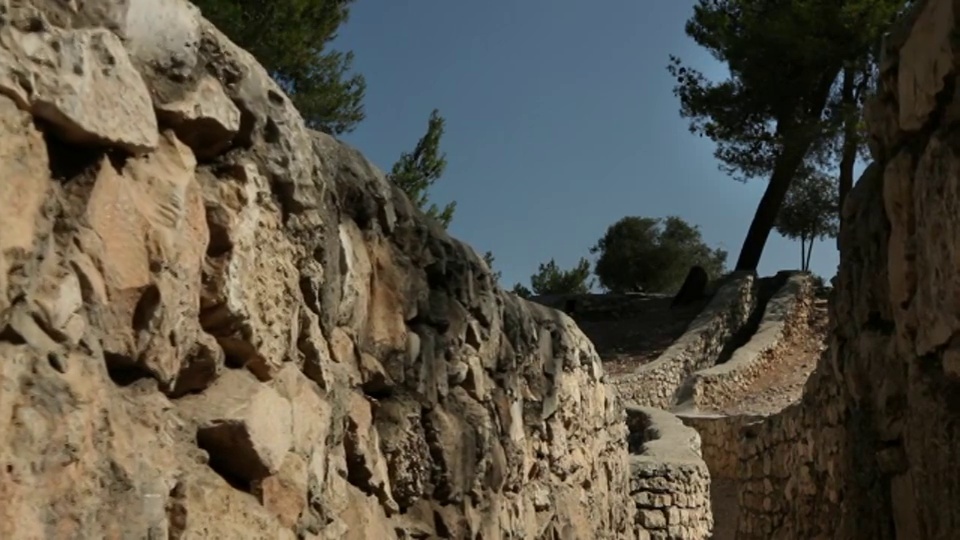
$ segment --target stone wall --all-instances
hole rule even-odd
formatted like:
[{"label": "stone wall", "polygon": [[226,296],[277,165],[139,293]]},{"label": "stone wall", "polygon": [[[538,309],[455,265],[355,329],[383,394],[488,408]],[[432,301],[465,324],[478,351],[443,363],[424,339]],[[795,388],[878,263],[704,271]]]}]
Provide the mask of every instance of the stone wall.
[{"label": "stone wall", "polygon": [[633,538],[635,530],[623,407],[605,385],[595,349],[567,316],[501,292],[477,253],[428,221],[360,153],[325,135],[313,133],[264,70],[181,0],[60,2],[0,2],[0,451],[0,538],[532,538]]},{"label": "stone wall", "polygon": [[627,406],[631,459],[631,495],[636,504],[637,530],[641,539],[681,540],[694,540],[710,538],[713,527],[713,520],[710,503],[710,473],[700,455],[700,438],[696,431],[683,425],[678,418],[663,410],[636,406]]},{"label": "stone wall", "polygon": [[751,384],[785,354],[790,354],[787,349],[800,334],[811,332],[808,322],[814,299],[813,276],[803,273],[792,274],[767,303],[756,331],[744,345],[736,349],[728,361],[694,373],[684,384],[680,392],[689,406],[699,410],[721,410],[743,395]]},{"label": "stone wall", "polygon": [[874,538],[857,533],[855,524],[846,522],[841,504],[847,479],[841,462],[845,434],[837,396],[824,395],[828,400],[819,405],[806,398],[804,402],[790,406],[781,413],[764,421],[747,425],[741,432],[739,462],[737,477],[739,484],[739,514],[737,539],[800,538],[836,538],[842,527],[846,530],[842,538]]},{"label": "stone wall", "polygon": [[639,368],[631,374],[614,378],[609,382],[615,386],[626,401],[652,407],[669,408],[675,403],[676,391],[684,380],[693,373],[713,365],[731,339],[746,323],[754,307],[756,287],[756,278],[751,274],[742,274],[736,276],[722,286],[707,306],[689,326],[687,331],[654,361]]},{"label": "stone wall", "polygon": [[960,145],[955,129],[960,116],[956,3],[950,0],[920,0],[884,40],[879,89],[866,108],[873,160],[844,204],[841,238],[841,261],[831,306],[832,333],[828,349],[807,384],[802,402],[749,429],[740,466],[742,482],[739,538],[952,539],[960,532],[960,471],[955,463],[960,451],[957,412],[960,407],[960,364],[956,337],[960,332],[960,282],[958,275],[960,244]]},{"label": "stone wall", "polygon": [[758,415],[727,415],[715,413],[686,412],[677,414],[678,418],[687,426],[696,430],[700,437],[701,443],[701,455],[709,470],[712,479],[720,478],[734,480],[739,478],[740,457],[742,453],[743,427],[762,421],[766,417]]}]

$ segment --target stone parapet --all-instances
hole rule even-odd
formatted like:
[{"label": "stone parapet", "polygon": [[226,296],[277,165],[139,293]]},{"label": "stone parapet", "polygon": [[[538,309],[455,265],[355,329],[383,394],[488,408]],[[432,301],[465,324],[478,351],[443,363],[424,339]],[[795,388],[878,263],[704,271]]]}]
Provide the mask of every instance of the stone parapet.
[{"label": "stone parapet", "polygon": [[740,457],[743,443],[743,430],[745,426],[761,421],[766,417],[757,415],[731,415],[704,413],[678,413],[677,417],[687,426],[696,430],[700,437],[701,443],[701,454],[711,473],[711,478],[736,479],[739,474]]},{"label": "stone parapet", "polygon": [[729,360],[694,373],[684,384],[680,392],[693,408],[700,410],[720,410],[730,405],[747,391],[754,381],[778,362],[802,333],[811,331],[808,323],[814,300],[813,278],[810,274],[797,272],[789,276],[780,288],[767,303],[756,331],[745,344],[735,350]]},{"label": "stone parapet", "polygon": [[676,392],[684,380],[694,372],[714,365],[728,343],[748,321],[756,300],[756,277],[752,274],[747,273],[734,276],[721,287],[707,306],[688,327],[687,331],[653,362],[639,367],[635,372],[614,378],[610,382],[615,386],[626,401],[650,407],[670,408],[675,402]]},{"label": "stone parapet", "polygon": [[676,416],[659,409],[627,405],[627,422],[630,433],[629,437],[631,478],[630,483],[630,494],[636,505],[637,538],[668,540],[694,540],[710,538],[713,527],[713,518],[710,503],[710,473],[700,454],[700,438],[696,431],[684,425]]}]

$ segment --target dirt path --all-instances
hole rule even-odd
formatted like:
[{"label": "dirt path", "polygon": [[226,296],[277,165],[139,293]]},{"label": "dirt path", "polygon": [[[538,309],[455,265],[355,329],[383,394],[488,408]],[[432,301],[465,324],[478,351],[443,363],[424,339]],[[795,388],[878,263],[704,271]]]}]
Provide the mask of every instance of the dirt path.
[{"label": "dirt path", "polygon": [[739,507],[736,482],[725,479],[713,479],[711,483],[711,490],[712,510],[714,521],[714,530],[712,540],[733,540],[736,536],[737,520],[739,512]]},{"label": "dirt path", "polygon": [[825,348],[825,338],[827,330],[828,318],[825,300],[818,300],[810,314],[810,331],[802,333],[792,338],[787,344],[788,353],[750,385],[740,400],[722,411],[727,414],[771,414],[776,413],[800,398],[806,381],[816,366],[818,360]]}]

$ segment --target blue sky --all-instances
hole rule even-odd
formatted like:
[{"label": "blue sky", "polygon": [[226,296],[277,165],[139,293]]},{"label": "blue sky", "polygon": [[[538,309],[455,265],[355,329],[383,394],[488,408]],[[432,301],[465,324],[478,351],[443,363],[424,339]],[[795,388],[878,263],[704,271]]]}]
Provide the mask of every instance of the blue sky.
[{"label": "blue sky", "polygon": [[[447,121],[443,145],[449,165],[430,195],[439,204],[456,199],[458,206],[449,232],[471,244],[480,253],[492,249],[505,286],[521,281],[526,285],[539,263],[554,258],[563,268],[574,265],[615,221],[627,215],[659,217],[675,214],[700,227],[707,244],[729,250],[728,265],[733,265],[766,183],[762,178],[743,184],[718,171],[711,141],[690,134],[672,92],[673,82],[666,70],[669,54],[677,54],[712,77],[722,77],[725,69],[684,35],[683,24],[692,12],[693,0],[527,0],[488,2],[457,0],[357,0],[335,46],[356,52],[355,68],[367,79],[366,121],[344,138],[385,171],[423,135],[430,110],[438,108]],[[765,275],[799,266],[799,244],[772,234],[759,269]],[[834,276],[838,259],[834,240],[816,244],[811,269],[827,278]]]}]

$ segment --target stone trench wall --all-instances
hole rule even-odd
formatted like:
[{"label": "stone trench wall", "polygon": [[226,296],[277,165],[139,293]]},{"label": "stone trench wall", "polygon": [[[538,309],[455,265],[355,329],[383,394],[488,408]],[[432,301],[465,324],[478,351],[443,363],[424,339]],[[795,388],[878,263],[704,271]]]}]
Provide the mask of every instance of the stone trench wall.
[{"label": "stone trench wall", "polygon": [[681,540],[698,540],[710,538],[713,528],[713,517],[710,502],[710,473],[700,454],[700,438],[696,431],[686,426],[674,415],[659,409],[628,405],[627,412],[631,458],[631,495],[636,505],[637,528],[640,539]]},{"label": "stone trench wall", "polygon": [[721,410],[743,395],[754,381],[780,359],[785,354],[789,354],[788,347],[805,332],[811,331],[808,323],[814,300],[813,280],[811,274],[797,273],[787,278],[783,285],[766,304],[759,326],[747,343],[735,350],[728,361],[694,373],[684,384],[684,389],[679,392],[689,396],[689,405],[700,410]]},{"label": "stone trench wall", "polygon": [[650,407],[669,408],[675,403],[677,389],[691,374],[714,364],[724,348],[738,331],[745,325],[753,309],[756,298],[756,278],[751,274],[735,275],[721,287],[707,306],[691,323],[686,331],[654,361],[642,366],[633,373],[613,378],[610,382],[628,402]]},{"label": "stone trench wall", "polygon": [[832,332],[828,350],[808,382],[802,402],[748,430],[740,465],[741,480],[739,538],[952,539],[960,532],[960,486],[958,412],[960,408],[960,315],[960,140],[955,129],[960,119],[958,9],[952,0],[920,0],[885,39],[879,89],[866,108],[873,160],[844,204],[840,267],[831,308]]},{"label": "stone trench wall", "polygon": [[715,412],[731,404],[736,397],[744,395],[752,381],[778,360],[798,333],[810,331],[807,323],[814,298],[813,278],[807,274],[795,273],[788,277],[780,288],[767,303],[757,331],[746,344],[734,351],[728,362],[697,372],[688,379],[679,393],[691,396],[677,407],[679,417],[684,424],[695,429],[700,434],[703,458],[709,468],[712,478],[737,479],[740,458],[742,451],[744,427],[762,421],[766,416],[750,414],[729,415]]},{"label": "stone trench wall", "polygon": [[701,443],[701,455],[709,470],[712,479],[720,478],[732,480],[739,478],[740,457],[742,450],[743,430],[745,426],[762,421],[765,417],[758,415],[731,415],[690,412],[676,414],[678,418],[687,426],[696,430],[700,437]]},{"label": "stone trench wall", "polygon": [[846,438],[840,390],[834,383],[815,374],[809,381],[802,401],[763,421],[745,425],[738,433],[739,462],[736,470],[739,510],[737,539],[845,538],[875,538],[866,531],[861,531],[843,515],[845,486],[849,480],[843,464]]},{"label": "stone trench wall", "polygon": [[485,538],[635,538],[624,408],[601,381],[602,367],[592,346],[567,316],[499,291],[477,253],[431,224],[358,152],[325,135],[309,132],[289,101],[258,64],[180,0],[0,1],[0,465],[0,538]]}]

